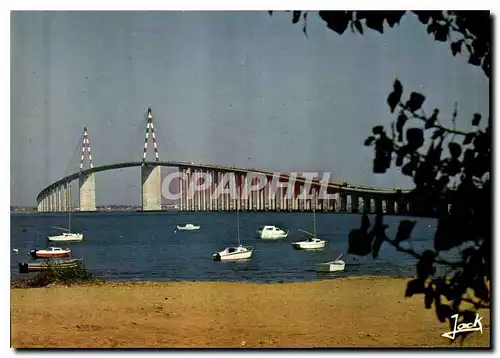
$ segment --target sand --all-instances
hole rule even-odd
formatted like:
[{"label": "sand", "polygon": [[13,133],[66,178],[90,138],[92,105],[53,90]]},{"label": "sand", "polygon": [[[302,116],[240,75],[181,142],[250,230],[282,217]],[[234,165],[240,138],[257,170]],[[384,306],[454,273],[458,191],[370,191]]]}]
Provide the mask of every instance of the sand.
[{"label": "sand", "polygon": [[[433,309],[425,310],[422,295],[404,299],[407,278],[358,277],[302,283],[265,284],[205,282],[148,283],[132,283],[22,289],[11,289],[12,346],[16,348],[39,347],[84,348],[140,348],[144,347],[167,348],[260,348],[361,347],[460,347],[460,343],[440,336],[450,330],[449,325],[438,321]],[[484,332],[472,332],[463,343],[463,347],[490,347],[490,310],[480,310]]]}]

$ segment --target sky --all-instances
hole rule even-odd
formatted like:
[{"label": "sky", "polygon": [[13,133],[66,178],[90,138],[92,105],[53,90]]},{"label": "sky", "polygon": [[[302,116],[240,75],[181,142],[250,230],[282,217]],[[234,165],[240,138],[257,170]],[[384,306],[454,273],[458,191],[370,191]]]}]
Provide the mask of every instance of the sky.
[{"label": "sky", "polygon": [[[341,36],[328,29],[316,12],[309,14],[306,38],[300,24],[292,24],[291,13],[242,12],[11,12],[11,205],[35,206],[38,191],[64,176],[78,171],[82,130],[87,125],[94,166],[138,160],[144,144],[144,119],[148,105],[152,105],[160,159],[235,166],[285,172],[331,172],[331,179],[365,185],[412,188],[412,181],[394,169],[385,174],[372,174],[373,149],[362,146],[373,126],[381,124],[388,128],[395,116],[390,114],[386,99],[396,77],[402,82],[406,95],[415,90],[427,96],[423,108],[429,113],[439,107],[442,123],[450,124],[455,101],[458,105],[457,129],[470,130],[472,115],[477,112],[487,119],[489,106],[489,82],[480,68],[468,65],[466,55],[453,57],[448,43],[436,42],[412,13],[404,16],[400,25],[381,34],[367,29],[363,35],[346,32]],[[117,204],[140,205],[140,167],[96,173],[96,205]]]}]

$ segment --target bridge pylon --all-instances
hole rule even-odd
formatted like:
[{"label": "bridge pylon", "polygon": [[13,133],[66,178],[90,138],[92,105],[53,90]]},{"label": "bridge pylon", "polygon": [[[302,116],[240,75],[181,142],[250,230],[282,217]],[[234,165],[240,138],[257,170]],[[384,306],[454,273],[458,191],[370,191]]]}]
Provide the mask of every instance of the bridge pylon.
[{"label": "bridge pylon", "polygon": [[150,105],[148,108],[148,113],[147,124],[145,134],[145,138],[141,170],[141,185],[142,207],[143,211],[161,210],[161,167],[150,163],[152,162],[147,163],[146,160],[148,145],[149,134],[151,133],[155,157],[155,162],[159,162],[159,155],[153,121],[152,109]]},{"label": "bridge pylon", "polygon": [[[89,174],[80,174],[79,181],[79,207],[80,211],[96,211],[95,174],[94,172]],[[82,144],[82,149],[81,153],[79,171],[81,172],[84,170],[85,154],[87,154],[90,168],[93,168],[93,164],[90,145],[88,131],[87,126],[84,129]]]}]

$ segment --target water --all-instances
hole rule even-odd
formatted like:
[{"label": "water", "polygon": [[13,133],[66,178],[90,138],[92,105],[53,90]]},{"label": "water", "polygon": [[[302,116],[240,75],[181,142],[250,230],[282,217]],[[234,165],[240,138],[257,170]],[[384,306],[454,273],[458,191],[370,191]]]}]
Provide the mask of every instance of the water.
[{"label": "water", "polygon": [[[237,243],[236,213],[182,213],[176,212],[154,213],[121,212],[115,213],[75,213],[72,217],[72,230],[85,233],[83,243],[60,244],[61,247],[71,247],[73,257],[83,257],[86,268],[101,278],[116,281],[183,281],[188,280],[209,281],[283,282],[316,280],[333,277],[359,275],[415,275],[415,259],[409,255],[398,252],[387,243],[382,246],[378,259],[374,260],[371,256],[360,258],[347,255],[347,238],[350,230],[360,226],[361,215],[350,214],[316,213],[317,236],[328,241],[323,251],[307,252],[293,249],[290,243],[304,237],[297,229],[312,230],[312,213],[240,213],[240,235],[242,244],[255,247],[251,260],[240,262],[216,262],[211,258],[214,252]],[[67,227],[68,215],[60,213],[26,214],[16,213],[11,215],[11,246],[20,250],[18,254],[11,252],[11,277],[19,277],[17,262],[29,259],[29,250],[33,248],[43,248],[47,246],[46,236],[58,233],[52,226]],[[419,218],[412,235],[411,246],[418,251],[431,247],[436,224],[434,219]],[[264,241],[255,237],[255,230],[264,224],[281,225],[290,230],[288,239],[277,241]],[[335,259],[342,252],[346,263],[346,271],[339,273],[316,273],[314,264]],[[384,222],[389,225],[387,232],[393,238],[401,217],[385,217]],[[196,231],[175,232],[176,226],[186,223],[201,225],[201,229]],[[370,216],[372,224],[375,219]]]}]

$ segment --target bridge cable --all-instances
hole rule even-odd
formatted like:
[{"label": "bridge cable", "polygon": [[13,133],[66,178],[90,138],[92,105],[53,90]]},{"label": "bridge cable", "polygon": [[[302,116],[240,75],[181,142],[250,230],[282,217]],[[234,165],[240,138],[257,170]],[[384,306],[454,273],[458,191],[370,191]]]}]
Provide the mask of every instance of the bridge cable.
[{"label": "bridge cable", "polygon": [[82,133],[71,156],[66,168],[64,172],[64,177],[70,175],[79,171],[80,157],[82,143],[84,134]]},{"label": "bridge cable", "polygon": [[[147,114],[143,114],[141,121],[141,125],[136,125],[139,130],[141,135],[141,139],[143,139],[147,128],[148,119],[147,118]],[[142,146],[138,146],[135,148],[137,148],[132,158],[132,161],[137,162],[138,162],[142,161],[142,157],[144,148],[143,144]],[[139,135],[137,133],[137,137],[134,132],[134,137],[132,142],[135,143],[137,139],[138,142]],[[143,143],[142,140],[141,143]]]}]

